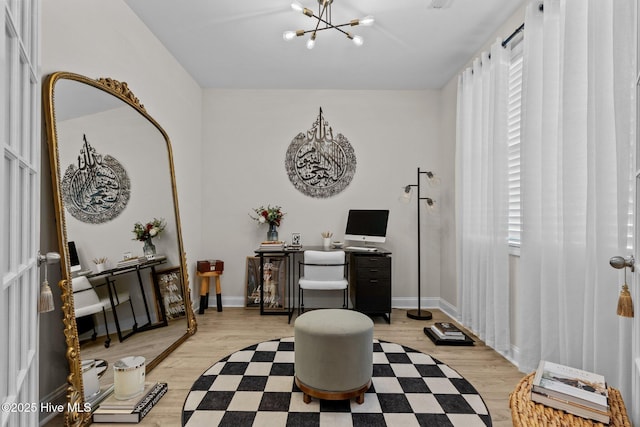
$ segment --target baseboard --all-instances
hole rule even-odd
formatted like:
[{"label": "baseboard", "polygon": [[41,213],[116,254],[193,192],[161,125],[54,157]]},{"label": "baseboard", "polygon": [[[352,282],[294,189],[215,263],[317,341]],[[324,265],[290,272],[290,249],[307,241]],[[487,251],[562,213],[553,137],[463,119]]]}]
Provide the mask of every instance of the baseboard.
[{"label": "baseboard", "polygon": [[[415,297],[397,297],[392,299],[392,307],[402,309],[417,309],[417,301]],[[420,308],[431,309],[440,309],[440,298],[430,297],[425,298],[421,298]]]}]

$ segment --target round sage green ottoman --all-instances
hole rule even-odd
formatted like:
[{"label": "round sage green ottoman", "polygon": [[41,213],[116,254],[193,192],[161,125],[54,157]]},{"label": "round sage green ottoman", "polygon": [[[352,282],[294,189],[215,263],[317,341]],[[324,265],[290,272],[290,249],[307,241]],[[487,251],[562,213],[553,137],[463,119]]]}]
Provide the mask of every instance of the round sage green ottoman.
[{"label": "round sage green ottoman", "polygon": [[304,402],[309,403],[312,397],[329,400],[344,400],[356,397],[357,403],[364,403],[364,393],[370,388],[373,366],[373,322],[369,317],[359,312],[345,309],[321,309],[306,312],[297,318],[294,325],[295,359],[295,382],[302,392]]}]

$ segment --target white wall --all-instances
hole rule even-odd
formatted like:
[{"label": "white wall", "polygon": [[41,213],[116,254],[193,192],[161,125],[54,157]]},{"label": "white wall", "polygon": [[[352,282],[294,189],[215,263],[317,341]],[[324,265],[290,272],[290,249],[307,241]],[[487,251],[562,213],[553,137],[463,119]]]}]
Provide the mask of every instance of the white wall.
[{"label": "white wall", "polygon": [[[224,304],[243,304],[246,259],[266,236],[266,226],[259,227],[249,216],[253,208],[269,204],[282,206],[286,214],[280,228],[280,239],[290,241],[292,232],[301,232],[303,245],[320,245],[322,230],[331,230],[338,241],[343,239],[347,214],[350,208],[390,209],[387,244],[382,245],[393,251],[393,306],[416,306],[417,278],[416,199],[407,205],[399,202],[402,187],[416,182],[417,168],[439,172],[452,167],[442,161],[440,134],[440,96],[438,91],[364,91],[296,90],[284,91],[262,90],[206,90],[204,97],[204,120],[202,162],[205,197],[203,208],[203,244],[207,257],[223,259],[226,263],[222,283]],[[319,112],[320,106],[335,135],[341,133],[348,138],[355,151],[357,166],[353,181],[343,192],[330,198],[318,199],[301,194],[289,181],[284,164],[286,150],[294,136],[311,128]],[[448,212],[428,217],[425,210],[422,217],[423,297],[438,297],[440,293],[440,257],[439,222]],[[423,196],[439,197],[438,191],[423,185]]]}]

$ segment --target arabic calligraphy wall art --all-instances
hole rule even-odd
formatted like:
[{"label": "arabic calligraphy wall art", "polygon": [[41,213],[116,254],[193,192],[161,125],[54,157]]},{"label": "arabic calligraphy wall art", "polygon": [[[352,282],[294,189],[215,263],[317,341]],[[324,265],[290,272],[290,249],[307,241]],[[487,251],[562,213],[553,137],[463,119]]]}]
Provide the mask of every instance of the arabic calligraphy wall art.
[{"label": "arabic calligraphy wall art", "polygon": [[333,131],[328,122],[324,120],[322,107],[319,114],[311,129],[304,133],[299,133],[292,141],[287,150],[285,164],[288,176],[293,185],[302,193],[309,196],[319,198],[326,198],[337,194],[344,190],[350,183],[355,173],[356,167],[356,158],[353,148],[346,137],[339,133],[334,138]]},{"label": "arabic calligraphy wall art", "polygon": [[62,182],[62,196],[65,207],[71,215],[82,222],[96,224],[103,223],[117,217],[124,209],[129,201],[130,193],[130,180],[125,170],[118,160],[109,155],[100,155],[89,143],[83,134],[84,143],[79,154],[77,164],[72,164],[67,167]]}]

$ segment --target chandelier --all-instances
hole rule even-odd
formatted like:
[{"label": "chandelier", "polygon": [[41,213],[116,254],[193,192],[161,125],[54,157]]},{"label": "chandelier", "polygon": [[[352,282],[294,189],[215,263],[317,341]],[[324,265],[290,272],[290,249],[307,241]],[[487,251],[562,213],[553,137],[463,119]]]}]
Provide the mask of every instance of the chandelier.
[{"label": "chandelier", "polygon": [[318,16],[311,10],[302,6],[299,2],[295,1],[291,4],[291,8],[297,12],[301,12],[308,17],[316,19],[315,28],[308,30],[284,31],[283,38],[288,41],[311,32],[311,35],[306,44],[307,49],[312,49],[315,45],[316,36],[318,31],[330,29],[334,29],[342,33],[357,46],[361,46],[364,42],[363,38],[358,35],[354,35],[342,29],[341,27],[362,25],[363,26],[371,26],[374,22],[373,16],[367,16],[361,19],[355,19],[343,24],[336,25],[332,24],[331,7],[333,0],[317,0],[319,4],[318,9]]}]

